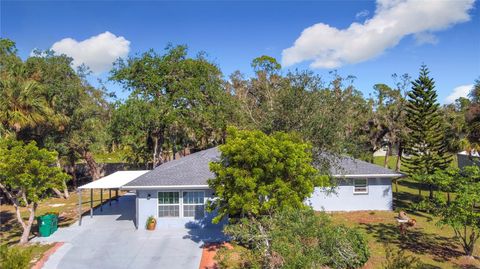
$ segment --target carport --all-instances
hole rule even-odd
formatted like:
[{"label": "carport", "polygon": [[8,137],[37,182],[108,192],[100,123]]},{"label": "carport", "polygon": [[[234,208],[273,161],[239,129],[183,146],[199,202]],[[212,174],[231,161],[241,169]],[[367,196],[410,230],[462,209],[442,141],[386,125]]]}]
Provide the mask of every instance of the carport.
[{"label": "carport", "polygon": [[144,174],[150,170],[140,170],[136,171],[118,171],[114,173],[82,186],[78,187],[78,203],[79,223],[80,226],[82,222],[82,191],[86,189],[90,189],[90,217],[93,218],[93,189],[100,189],[100,210],[103,211],[103,191],[108,189],[109,195],[109,203],[111,206],[112,196],[112,190],[116,191],[115,192],[115,200],[118,201],[118,190],[124,185]]}]

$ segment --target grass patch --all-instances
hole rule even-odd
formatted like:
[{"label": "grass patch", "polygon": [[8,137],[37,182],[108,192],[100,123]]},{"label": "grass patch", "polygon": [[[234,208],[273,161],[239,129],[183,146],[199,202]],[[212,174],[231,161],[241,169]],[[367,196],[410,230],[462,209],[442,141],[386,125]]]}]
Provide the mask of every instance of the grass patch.
[{"label": "grass patch", "polygon": [[[78,193],[73,191],[68,199],[58,198],[49,198],[39,204],[36,212],[36,216],[40,216],[48,212],[54,212],[59,214],[59,226],[61,227],[68,226],[73,223],[78,219]],[[0,212],[0,238],[2,244],[14,244],[18,242],[22,233],[21,227],[16,218],[15,210],[12,205],[2,205]],[[83,214],[88,214],[90,206],[90,191],[82,191],[82,210]],[[93,206],[96,207],[100,204],[100,190],[94,190],[93,194]],[[37,224],[35,220],[32,229],[32,233],[30,237],[34,237],[38,230]],[[22,208],[21,213],[25,221],[28,217],[29,212],[24,208]],[[108,200],[108,191],[104,191],[104,202]],[[112,190],[112,199],[115,193]]]},{"label": "grass patch", "polygon": [[96,152],[93,154],[94,158],[97,163],[124,163],[127,155],[127,151],[118,149],[116,150],[112,152]]},{"label": "grass patch", "polygon": [[[343,224],[349,227],[356,227],[363,231],[367,236],[371,253],[371,257],[364,268],[381,268],[385,260],[385,248],[386,244],[398,248],[405,249],[407,254],[419,258],[421,262],[425,264],[425,268],[480,268],[480,260],[471,260],[464,256],[461,248],[454,236],[453,230],[447,226],[437,226],[438,218],[426,213],[418,212],[408,211],[410,204],[415,203],[419,200],[418,191],[418,187],[423,189],[422,196],[428,196],[427,187],[406,179],[399,181],[398,193],[394,193],[394,203],[396,211],[402,210],[406,210],[409,216],[417,220],[416,226],[408,230],[406,236],[400,236],[398,225],[395,219],[397,212],[380,211],[342,212],[330,213],[334,223]],[[477,242],[474,255],[480,256],[480,243]]]}]

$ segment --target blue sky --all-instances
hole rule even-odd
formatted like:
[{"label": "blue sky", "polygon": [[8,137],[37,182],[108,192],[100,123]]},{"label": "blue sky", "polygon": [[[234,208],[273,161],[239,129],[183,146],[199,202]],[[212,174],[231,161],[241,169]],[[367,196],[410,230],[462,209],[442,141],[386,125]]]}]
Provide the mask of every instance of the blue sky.
[{"label": "blue sky", "polygon": [[[166,1],[73,1],[1,1],[0,35],[15,41],[21,57],[26,58],[34,48],[49,49],[57,42],[56,47],[80,61],[84,59],[98,65],[95,77],[106,78],[105,67],[96,61],[108,61],[109,57],[133,55],[152,48],[160,52],[168,43],[189,45],[191,55],[206,50],[210,59],[219,65],[226,77],[237,69],[247,75],[251,74],[250,61],[259,55],[271,55],[286,65],[284,72],[291,68],[310,69],[323,76],[325,80],[330,79],[329,71],[336,69],[341,75],[356,75],[355,86],[367,96],[372,92],[372,86],[376,83],[392,84],[391,74],[408,73],[415,77],[421,64],[425,62],[431,70],[431,75],[436,79],[440,102],[444,103],[456,87],[457,95],[462,95],[480,74],[480,19],[479,4],[468,0],[462,5],[457,4],[458,0],[454,0],[450,6],[434,6],[445,1],[423,0],[429,9],[424,9],[412,0],[380,1],[214,1],[209,2],[197,1],[170,2]],[[76,43],[99,35],[106,32],[111,34],[102,36],[107,40],[102,51],[101,39],[93,39],[85,52],[80,52]],[[128,95],[116,85],[107,84],[122,99]],[[389,25],[397,25],[381,33],[372,33],[372,29]],[[60,42],[65,37],[73,40]]]}]

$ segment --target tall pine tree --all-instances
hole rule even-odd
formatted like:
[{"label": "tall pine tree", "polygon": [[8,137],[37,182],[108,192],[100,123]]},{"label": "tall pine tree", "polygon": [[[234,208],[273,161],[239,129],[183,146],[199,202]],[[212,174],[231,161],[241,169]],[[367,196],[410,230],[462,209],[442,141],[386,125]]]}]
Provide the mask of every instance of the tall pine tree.
[{"label": "tall pine tree", "polygon": [[451,156],[447,153],[447,144],[445,138],[445,128],[439,110],[439,105],[437,102],[437,94],[435,90],[434,80],[429,77],[429,70],[424,64],[420,70],[420,75],[413,83],[412,89],[408,94],[408,98],[406,108],[406,125],[411,131],[407,139],[406,152],[410,155],[404,161],[411,175],[415,175],[419,178],[433,179],[428,181],[430,193],[430,198],[433,198],[433,190],[436,185],[432,176],[435,170],[447,168],[451,160]]}]

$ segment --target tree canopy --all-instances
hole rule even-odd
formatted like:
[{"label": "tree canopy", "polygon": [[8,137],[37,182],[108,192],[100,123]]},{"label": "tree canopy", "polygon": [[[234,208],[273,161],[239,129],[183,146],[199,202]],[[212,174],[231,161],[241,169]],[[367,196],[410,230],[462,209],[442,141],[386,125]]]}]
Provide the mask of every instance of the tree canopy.
[{"label": "tree canopy", "polygon": [[[26,243],[35,217],[35,211],[39,202],[48,196],[52,188],[62,188],[68,178],[68,174],[63,173],[60,167],[56,166],[57,153],[53,151],[49,151],[45,149],[39,149],[34,141],[27,144],[11,139],[6,139],[0,138],[0,189],[4,192],[15,207],[17,219],[23,228],[23,232],[20,243]],[[20,212],[20,207],[26,207],[29,211],[29,217],[27,221],[24,221]]]},{"label": "tree canopy", "polygon": [[[114,139],[116,143],[125,142],[136,157],[132,159],[144,162],[152,161],[155,166],[167,161],[169,155],[175,157],[176,153],[186,148],[195,148],[202,149],[219,143],[223,138],[225,129],[230,117],[232,108],[229,94],[224,90],[221,71],[202,54],[194,58],[187,57],[187,46],[168,46],[163,54],[159,54],[151,50],[137,57],[117,61],[111,73],[111,79],[118,82],[131,92],[129,99],[124,103],[119,105],[117,109],[124,116],[128,116],[127,121],[134,124],[129,126],[117,121],[118,116],[114,115],[111,130],[120,135]],[[131,132],[133,126],[140,126],[138,130]],[[144,123],[132,123],[139,120],[145,121]],[[126,114],[122,111],[132,112]]]},{"label": "tree canopy", "polygon": [[[434,88],[434,80],[429,77],[429,72],[426,66],[422,66],[420,70],[420,75],[412,84],[412,89],[408,94],[408,98],[406,108],[406,122],[410,131],[407,139],[406,148],[409,157],[405,159],[405,163],[411,173],[422,176],[431,175],[438,169],[443,170],[449,166],[451,159],[447,149],[447,143],[445,137],[446,130],[445,125],[441,118],[439,107],[437,100],[437,94]],[[433,188],[435,184],[429,181],[430,189],[430,197],[433,198]]]},{"label": "tree canopy", "polygon": [[312,159],[311,146],[294,135],[281,132],[276,132],[270,135],[257,131],[238,130],[234,128],[228,128],[226,144],[220,146],[221,158],[218,162],[211,163],[210,169],[215,173],[215,178],[209,179],[209,185],[214,191],[217,198],[210,204],[210,208],[218,210],[218,216],[213,220],[217,222],[227,215],[251,217],[270,213],[277,209],[284,208],[303,208],[305,199],[313,193],[314,186],[319,184],[320,178],[317,171],[312,165]]}]

